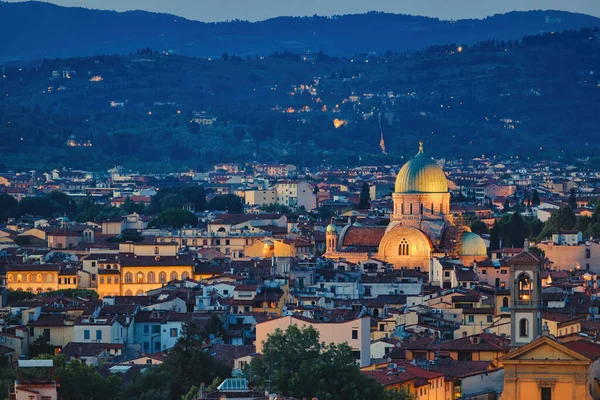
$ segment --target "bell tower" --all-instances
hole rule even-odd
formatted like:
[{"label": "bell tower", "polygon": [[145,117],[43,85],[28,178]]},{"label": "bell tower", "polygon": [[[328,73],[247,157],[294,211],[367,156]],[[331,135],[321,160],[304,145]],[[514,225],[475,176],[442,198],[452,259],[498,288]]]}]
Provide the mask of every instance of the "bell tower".
[{"label": "bell tower", "polygon": [[330,253],[329,254],[333,253],[337,251],[337,238],[338,240],[337,232],[337,228],[333,222],[333,218],[331,222],[327,227],[326,230],[326,253]]},{"label": "bell tower", "polygon": [[539,257],[529,251],[529,244],[526,238],[523,252],[515,256],[508,259],[507,262],[510,266],[510,277],[509,275],[511,298],[510,306],[511,316],[511,347],[520,347],[529,343],[541,335],[542,328],[541,323],[542,318],[541,314],[542,308],[541,283],[541,271],[543,260]]}]

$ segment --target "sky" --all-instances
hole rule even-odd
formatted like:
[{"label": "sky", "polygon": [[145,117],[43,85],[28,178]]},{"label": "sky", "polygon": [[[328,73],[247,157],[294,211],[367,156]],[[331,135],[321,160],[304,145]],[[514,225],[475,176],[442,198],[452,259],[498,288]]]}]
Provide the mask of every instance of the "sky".
[{"label": "sky", "polygon": [[[122,11],[139,9],[148,11],[170,13],[190,19],[210,22],[237,19],[255,21],[280,16],[330,15],[360,13],[374,10],[379,11],[435,17],[442,19],[482,18],[489,15],[518,10],[554,9],[588,14],[600,17],[600,0],[50,0],[49,2],[60,5]],[[23,0],[7,0],[13,2]]]}]

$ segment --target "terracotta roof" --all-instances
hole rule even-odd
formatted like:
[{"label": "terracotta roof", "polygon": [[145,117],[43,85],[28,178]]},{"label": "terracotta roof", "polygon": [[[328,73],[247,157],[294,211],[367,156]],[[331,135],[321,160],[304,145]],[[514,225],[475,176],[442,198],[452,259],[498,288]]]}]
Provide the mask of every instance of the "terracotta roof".
[{"label": "terracotta roof", "polygon": [[133,266],[192,266],[194,263],[191,255],[171,256],[135,256],[132,254],[122,254],[120,258],[120,263],[122,267]]},{"label": "terracotta roof", "polygon": [[24,271],[58,271],[60,267],[56,264],[11,264],[7,265],[7,272],[15,271],[13,272]]},{"label": "terracotta roof", "polygon": [[506,262],[509,264],[521,264],[528,265],[539,264],[543,262],[543,259],[536,255],[527,251],[524,251],[516,255],[507,259]]},{"label": "terracotta roof", "polygon": [[593,343],[586,340],[579,340],[577,341],[573,341],[562,344],[568,348],[580,354],[593,360],[596,360],[600,358],[600,344]]},{"label": "terracotta roof", "polygon": [[[510,344],[510,340],[491,334],[483,333],[479,335],[474,335],[445,342],[439,344],[439,349],[452,351],[454,350],[477,351],[507,351]],[[475,344],[473,338],[478,338],[478,342]]]},{"label": "terracotta roof", "polygon": [[351,226],[345,232],[342,245],[344,247],[378,247],[386,231],[386,226]]}]

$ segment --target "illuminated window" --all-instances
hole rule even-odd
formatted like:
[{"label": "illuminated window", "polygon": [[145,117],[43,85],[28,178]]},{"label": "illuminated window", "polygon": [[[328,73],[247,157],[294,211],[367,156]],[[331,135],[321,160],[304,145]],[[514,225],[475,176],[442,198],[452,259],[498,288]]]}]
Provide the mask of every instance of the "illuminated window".
[{"label": "illuminated window", "polygon": [[405,238],[403,238],[399,245],[399,255],[402,256],[408,256],[410,253],[410,248],[409,244]]},{"label": "illuminated window", "polygon": [[149,272],[147,276],[147,279],[148,283],[155,283],[155,274],[153,272]]},{"label": "illuminated window", "polygon": [[8,274],[7,277],[8,282],[11,283],[13,282],[13,278],[14,279],[12,274]]},{"label": "illuminated window", "polygon": [[36,282],[42,282],[42,274],[40,273],[39,272],[36,276]]},{"label": "illuminated window", "polygon": [[138,271],[136,279],[137,283],[143,283],[144,279],[144,277],[143,273],[139,272]]},{"label": "illuminated window", "polygon": [[22,274],[17,274],[17,283],[21,283],[23,279]]},{"label": "illuminated window", "polygon": [[519,301],[522,303],[531,303],[532,284],[530,279],[527,274],[524,273],[518,276],[518,291]]}]

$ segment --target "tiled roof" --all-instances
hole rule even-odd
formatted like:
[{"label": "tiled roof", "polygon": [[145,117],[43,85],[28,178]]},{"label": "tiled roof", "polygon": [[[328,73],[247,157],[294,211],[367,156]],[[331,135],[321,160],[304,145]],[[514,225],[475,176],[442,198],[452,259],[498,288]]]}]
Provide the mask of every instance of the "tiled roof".
[{"label": "tiled roof", "polygon": [[125,254],[120,256],[120,262],[122,267],[133,266],[193,266],[193,260],[191,255],[171,256],[135,256],[131,254]]},{"label": "tiled roof", "polygon": [[[492,334],[482,333],[484,334],[470,336],[449,341],[439,344],[439,349],[453,351],[459,350],[476,351],[508,351],[508,347],[510,344],[509,340]],[[478,342],[475,343],[473,338],[478,338]]]},{"label": "tiled roof", "polygon": [[562,344],[568,348],[582,355],[591,359],[596,360],[600,358],[600,344],[593,343],[586,340],[579,340],[577,341],[573,341]]},{"label": "tiled roof", "polygon": [[344,247],[378,247],[386,231],[386,226],[351,226],[345,232],[342,245]]},{"label": "tiled roof", "polygon": [[516,255],[507,259],[506,262],[509,264],[517,264],[532,265],[536,265],[542,263],[543,259],[536,255],[527,251],[524,251]]}]

